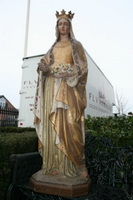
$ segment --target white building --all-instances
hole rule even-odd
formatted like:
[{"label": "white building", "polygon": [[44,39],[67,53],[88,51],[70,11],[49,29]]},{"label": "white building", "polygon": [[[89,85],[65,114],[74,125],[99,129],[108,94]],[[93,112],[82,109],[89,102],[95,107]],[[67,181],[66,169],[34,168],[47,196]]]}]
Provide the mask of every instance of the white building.
[{"label": "white building", "polygon": [[[86,90],[87,92],[87,107],[85,111],[85,115],[96,116],[112,116],[113,114],[113,106],[115,102],[114,97],[114,92],[113,87],[106,77],[99,68],[89,55],[86,53],[87,58],[88,62],[88,78]],[[27,57],[23,59],[22,72],[22,78],[20,94],[19,120],[18,125],[20,127],[33,127],[33,112],[34,98],[36,89],[37,79],[37,72],[36,70],[38,65],[37,64],[43,56],[44,55],[36,55],[38,56]]]}]

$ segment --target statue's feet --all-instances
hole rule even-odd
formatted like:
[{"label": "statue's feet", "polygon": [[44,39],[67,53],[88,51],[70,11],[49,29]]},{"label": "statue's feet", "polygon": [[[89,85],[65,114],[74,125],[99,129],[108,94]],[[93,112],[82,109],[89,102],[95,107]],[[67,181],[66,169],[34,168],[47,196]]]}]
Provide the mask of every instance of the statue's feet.
[{"label": "statue's feet", "polygon": [[57,175],[58,173],[59,172],[55,169],[54,168],[51,172],[52,175]]},{"label": "statue's feet", "polygon": [[83,167],[80,171],[80,177],[85,178],[89,178],[90,177],[86,168],[87,167]]}]

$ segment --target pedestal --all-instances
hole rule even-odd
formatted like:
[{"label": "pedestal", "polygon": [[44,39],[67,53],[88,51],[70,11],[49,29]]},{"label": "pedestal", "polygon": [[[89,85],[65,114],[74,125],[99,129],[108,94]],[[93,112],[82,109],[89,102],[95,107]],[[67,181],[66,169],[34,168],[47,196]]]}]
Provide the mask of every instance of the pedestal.
[{"label": "pedestal", "polygon": [[91,180],[87,178],[75,177],[67,177],[59,175],[45,175],[41,172],[43,171],[41,170],[34,174],[33,174],[31,178],[29,183],[33,190],[36,192],[47,194],[62,196],[71,197],[75,197],[83,195],[87,195],[90,187]]}]

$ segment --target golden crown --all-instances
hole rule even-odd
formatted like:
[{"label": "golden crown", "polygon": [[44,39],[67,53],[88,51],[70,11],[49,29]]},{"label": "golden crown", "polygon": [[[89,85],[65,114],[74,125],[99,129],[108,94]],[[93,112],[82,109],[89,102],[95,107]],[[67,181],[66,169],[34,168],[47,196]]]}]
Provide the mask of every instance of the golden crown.
[{"label": "golden crown", "polygon": [[61,18],[65,17],[63,18],[67,18],[71,20],[72,20],[72,19],[74,15],[75,14],[70,11],[69,11],[67,15],[66,12],[63,8],[60,15],[58,11],[56,11],[56,14],[55,14],[57,18],[57,19]]}]

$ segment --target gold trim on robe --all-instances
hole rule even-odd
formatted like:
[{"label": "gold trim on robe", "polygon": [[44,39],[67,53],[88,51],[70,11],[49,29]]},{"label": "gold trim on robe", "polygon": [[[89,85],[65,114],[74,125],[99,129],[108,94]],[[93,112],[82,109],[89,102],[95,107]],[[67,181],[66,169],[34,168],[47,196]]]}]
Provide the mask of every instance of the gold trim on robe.
[{"label": "gold trim on robe", "polygon": [[66,64],[71,64],[76,70],[76,74],[73,79],[68,77],[58,78],[50,75],[50,73],[45,75],[43,72],[39,72],[39,79],[37,89],[35,105],[35,109],[34,111],[36,119],[38,119],[38,123],[35,122],[35,125],[39,139],[42,144],[42,153],[43,163],[42,167],[44,174],[50,173],[54,169],[59,173],[68,176],[74,176],[78,175],[78,170],[84,168],[85,164],[84,151],[84,133],[84,110],[86,106],[86,93],[85,88],[87,77],[87,63],[85,55],[83,48],[81,44],[75,40],[66,45],[62,47],[58,43],[53,46],[48,53],[44,56],[43,60],[52,60],[52,65],[49,65],[49,69],[51,70],[51,66],[55,65]]}]

